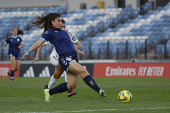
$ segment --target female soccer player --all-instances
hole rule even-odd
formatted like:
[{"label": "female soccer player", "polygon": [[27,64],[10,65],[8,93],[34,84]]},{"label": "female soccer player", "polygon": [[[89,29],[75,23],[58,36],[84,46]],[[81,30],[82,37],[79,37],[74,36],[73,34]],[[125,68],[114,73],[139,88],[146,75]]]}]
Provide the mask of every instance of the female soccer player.
[{"label": "female soccer player", "polygon": [[[51,89],[51,88],[57,81],[62,74],[62,72],[65,77],[65,82],[67,82],[67,76],[65,71],[64,73],[64,71],[60,66],[58,63],[58,56],[59,56],[56,51],[54,46],[52,53],[51,53],[49,58],[50,58],[51,63],[55,66],[55,71],[53,75],[52,75],[50,80],[48,84],[47,86],[47,84],[44,86],[46,90],[47,88]],[[66,20],[62,19],[62,24],[61,28],[67,31],[70,37],[70,40],[77,45],[75,48],[77,50],[79,50],[81,47],[81,45],[77,38],[72,33],[65,29],[65,21]],[[32,63],[38,60],[39,54],[43,46],[44,46],[50,42],[46,42],[42,44],[37,50],[36,56],[34,60],[33,59]],[[68,92],[68,97],[70,97],[76,94],[76,92],[74,92],[71,90],[69,91]],[[83,57],[85,55],[82,51],[81,53]]]},{"label": "female soccer player", "polygon": [[86,84],[97,92],[103,97],[106,97],[105,92],[105,91],[100,89],[93,78],[91,77],[85,68],[78,63],[77,54],[80,52],[76,50],[73,45],[67,32],[66,31],[61,29],[62,20],[60,15],[57,13],[50,13],[49,15],[37,17],[38,20],[37,21],[32,23],[33,24],[36,26],[40,26],[40,28],[44,28],[44,32],[41,39],[40,39],[31,46],[27,52],[23,55],[22,59],[25,59],[29,54],[31,52],[38,48],[40,45],[44,43],[44,41],[50,41],[51,44],[53,44],[56,50],[59,55],[59,64],[67,73],[68,83],[63,83],[51,89],[45,89],[44,92],[45,96],[45,100],[46,102],[50,102],[50,95],[51,95],[64,92],[70,90],[74,89],[76,87],[78,80],[78,75],[80,75],[83,79]]},{"label": "female soccer player", "polygon": [[[19,38],[17,35],[18,31],[17,28],[13,28],[12,31],[13,36],[7,38],[7,39],[3,45],[2,51],[3,50],[4,52],[5,48],[5,47],[8,43],[9,45],[8,56],[12,65],[12,67],[11,71],[8,72],[9,78],[10,80],[15,81],[14,76],[15,71],[16,71],[18,70],[20,66],[20,61],[19,63],[20,57],[20,50],[23,46],[24,48],[24,45],[20,36]],[[20,31],[22,32],[21,29]]]}]

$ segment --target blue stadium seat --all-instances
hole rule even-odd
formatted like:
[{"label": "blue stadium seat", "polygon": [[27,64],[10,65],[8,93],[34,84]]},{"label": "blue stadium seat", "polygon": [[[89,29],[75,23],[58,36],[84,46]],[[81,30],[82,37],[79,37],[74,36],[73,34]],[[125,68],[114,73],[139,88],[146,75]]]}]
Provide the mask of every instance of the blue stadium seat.
[{"label": "blue stadium seat", "polygon": [[118,53],[118,52],[117,48],[110,48],[109,53],[110,51],[110,55],[117,55]]},{"label": "blue stadium seat", "polygon": [[93,6],[89,9],[97,9],[99,7],[95,6]]},{"label": "blue stadium seat", "polygon": [[114,3],[113,5],[108,6],[109,9],[115,8],[115,7]]}]

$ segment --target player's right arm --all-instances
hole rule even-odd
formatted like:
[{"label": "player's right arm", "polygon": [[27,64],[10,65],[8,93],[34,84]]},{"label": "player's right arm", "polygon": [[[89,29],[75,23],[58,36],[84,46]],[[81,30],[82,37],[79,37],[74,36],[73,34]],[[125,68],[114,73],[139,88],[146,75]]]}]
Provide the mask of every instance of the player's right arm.
[{"label": "player's right arm", "polygon": [[6,48],[4,47],[9,43],[9,39],[8,37],[2,47],[3,52]]},{"label": "player's right arm", "polygon": [[40,39],[31,46],[27,52],[23,55],[22,60],[26,60],[24,59],[33,51],[38,48],[46,41],[46,42],[50,41],[53,37],[53,30],[49,30],[47,31],[42,35],[41,39]]},{"label": "player's right arm", "polygon": [[36,56],[34,60],[33,60],[31,64],[33,64],[33,62],[37,61],[41,50],[44,45],[45,47],[46,43],[45,41],[37,50]]},{"label": "player's right arm", "polygon": [[32,45],[27,52],[23,55],[22,60],[26,60],[24,59],[33,51],[39,47],[44,43],[44,40],[42,39],[40,39]]},{"label": "player's right arm", "polygon": [[5,49],[6,43],[4,43],[2,48],[3,52],[6,48]]}]

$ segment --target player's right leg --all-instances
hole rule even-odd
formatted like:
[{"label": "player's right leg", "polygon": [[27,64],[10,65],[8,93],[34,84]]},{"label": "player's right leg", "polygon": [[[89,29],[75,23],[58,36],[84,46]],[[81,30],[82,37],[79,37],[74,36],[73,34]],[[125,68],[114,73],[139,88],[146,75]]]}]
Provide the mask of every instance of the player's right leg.
[{"label": "player's right leg", "polygon": [[15,57],[10,57],[10,61],[12,65],[12,67],[11,71],[8,72],[9,78],[10,80],[15,81],[14,76],[14,75],[16,68],[16,62]]}]

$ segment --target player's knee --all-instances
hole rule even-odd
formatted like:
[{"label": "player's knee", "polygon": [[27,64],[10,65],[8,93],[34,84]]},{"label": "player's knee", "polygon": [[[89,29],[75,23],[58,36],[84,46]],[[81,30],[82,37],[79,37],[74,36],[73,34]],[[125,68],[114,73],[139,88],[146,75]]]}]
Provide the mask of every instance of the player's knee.
[{"label": "player's knee", "polygon": [[76,88],[76,84],[69,84],[68,87],[68,89],[72,89]]},{"label": "player's knee", "polygon": [[79,75],[83,78],[88,75],[87,71],[83,68],[80,70],[79,71]]},{"label": "player's knee", "polygon": [[17,69],[16,65],[13,65],[12,63],[12,68],[13,70],[17,70]]},{"label": "player's knee", "polygon": [[55,72],[53,76],[55,79],[59,79],[60,75],[60,74],[57,73],[56,75]]},{"label": "player's knee", "polygon": [[17,67],[16,66],[15,71],[18,71],[19,67]]},{"label": "player's knee", "polygon": [[82,74],[86,73],[86,70],[82,68],[82,69],[79,70],[79,73]]}]

